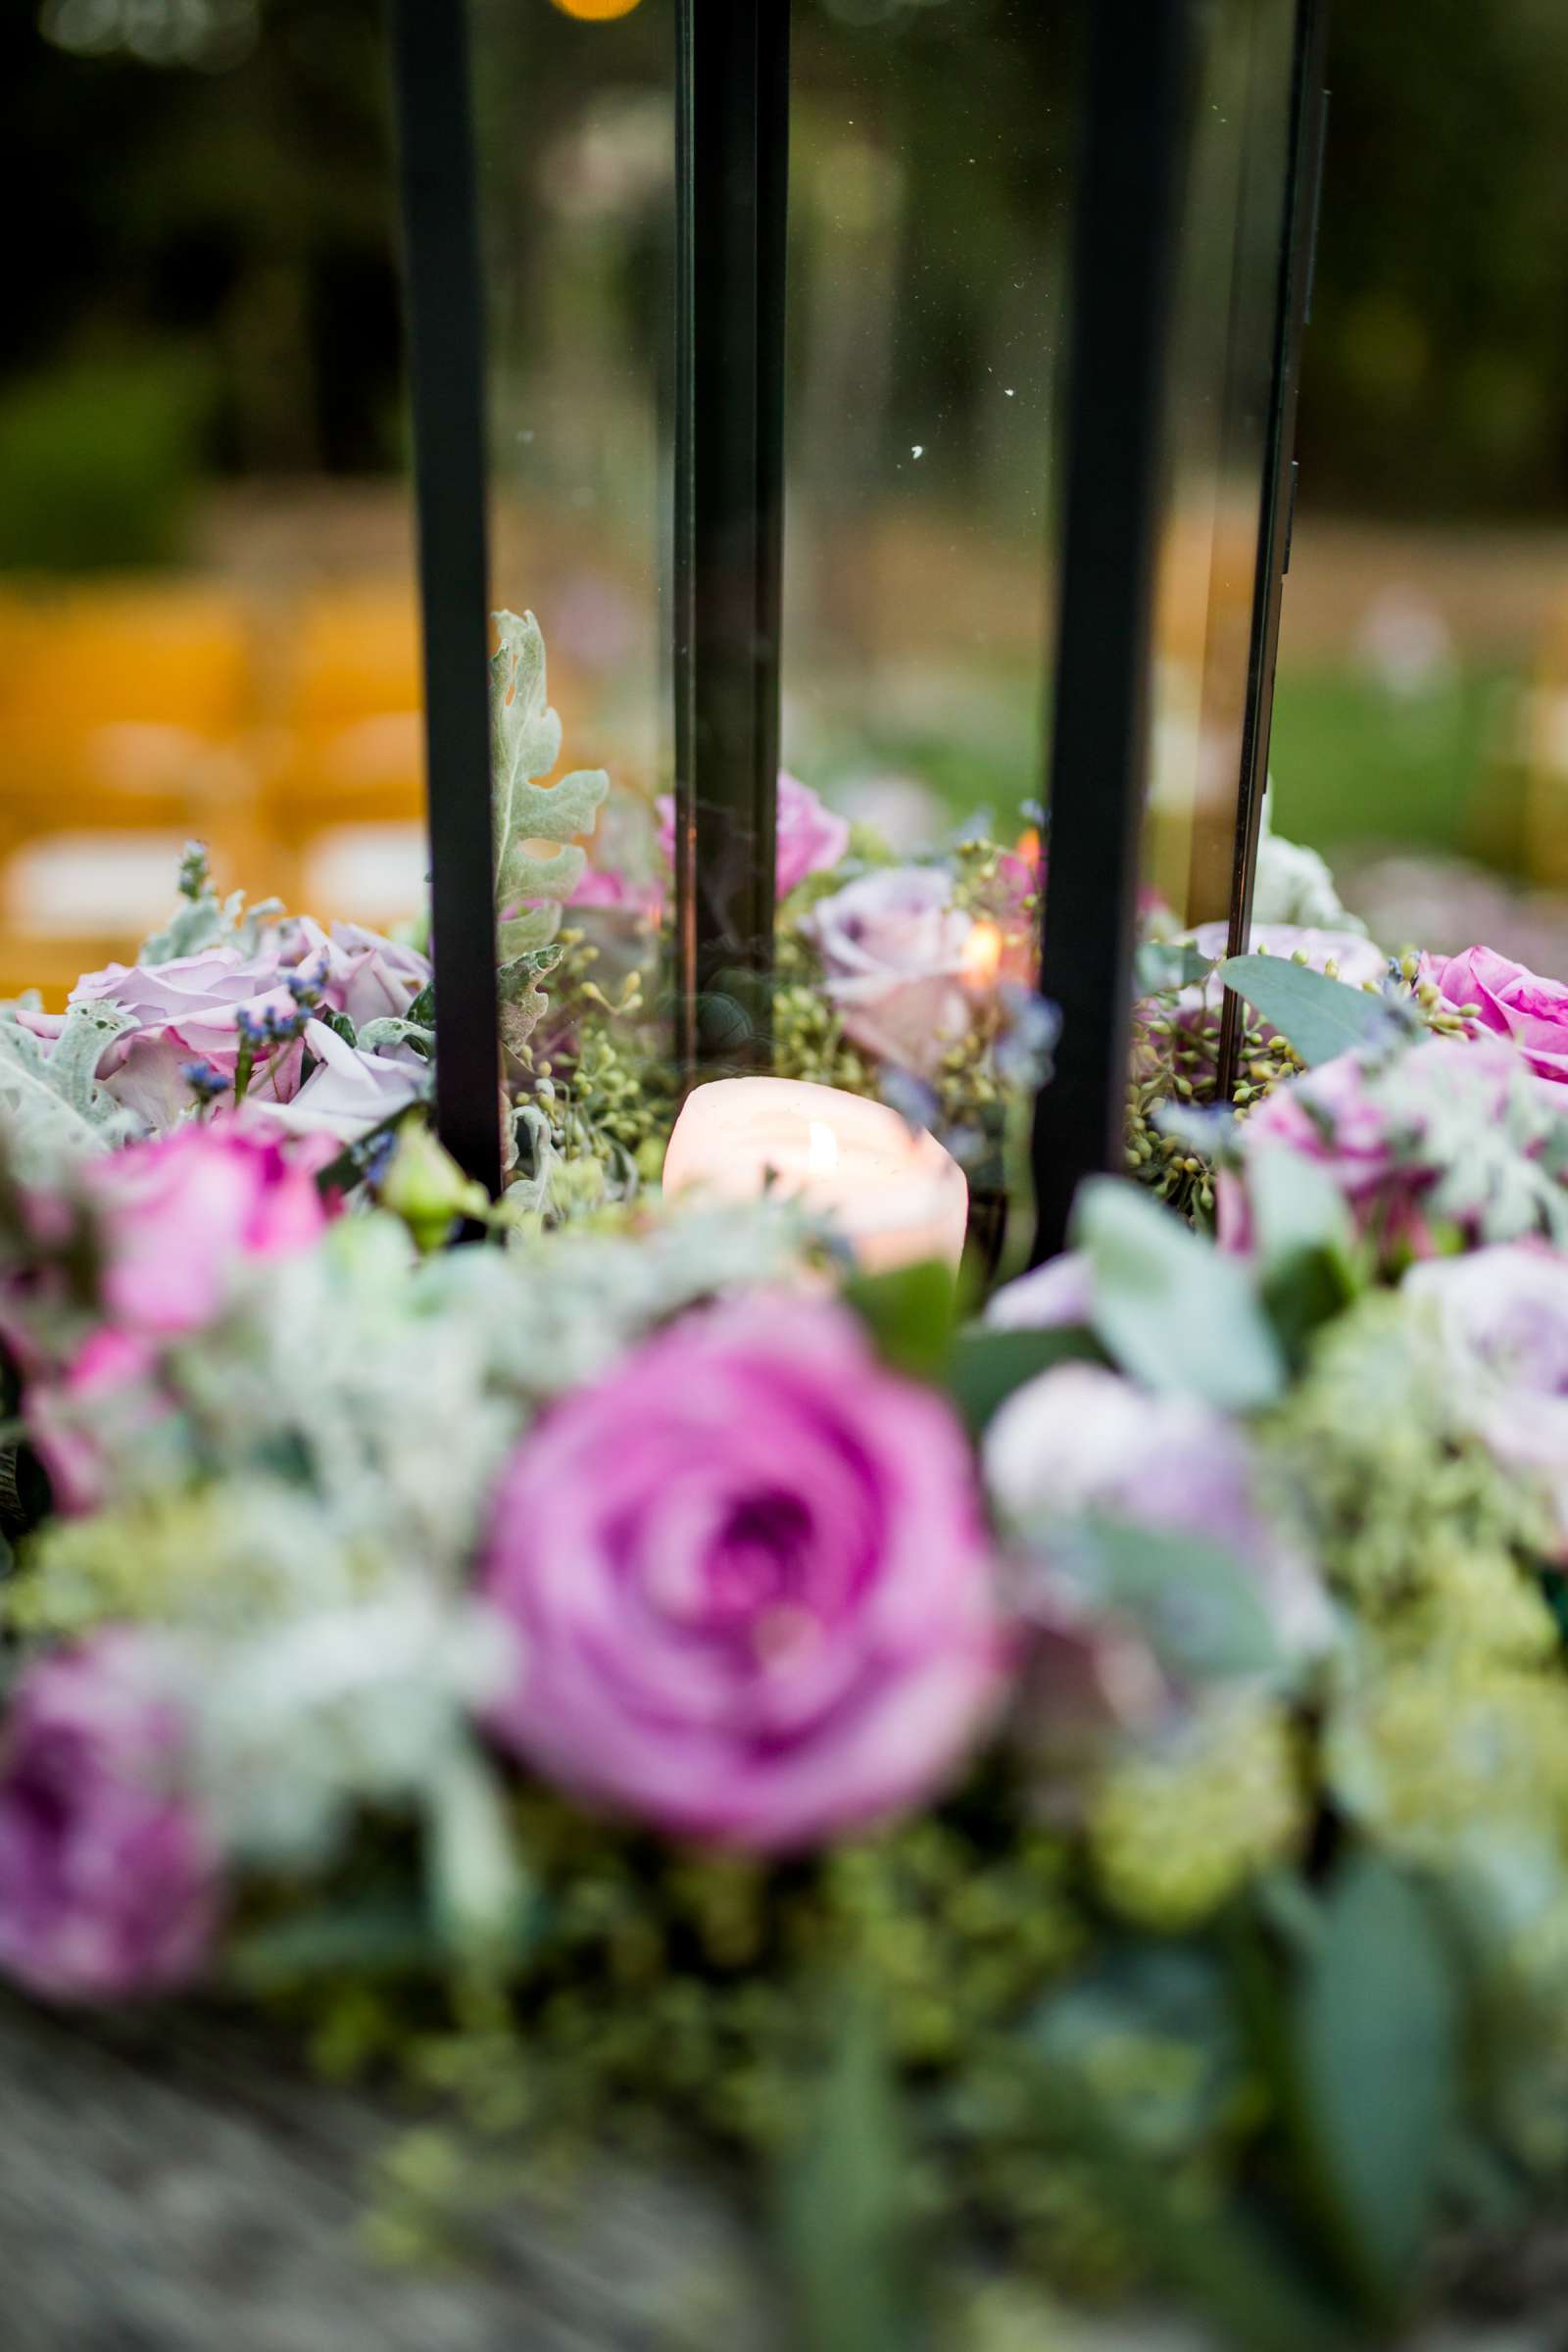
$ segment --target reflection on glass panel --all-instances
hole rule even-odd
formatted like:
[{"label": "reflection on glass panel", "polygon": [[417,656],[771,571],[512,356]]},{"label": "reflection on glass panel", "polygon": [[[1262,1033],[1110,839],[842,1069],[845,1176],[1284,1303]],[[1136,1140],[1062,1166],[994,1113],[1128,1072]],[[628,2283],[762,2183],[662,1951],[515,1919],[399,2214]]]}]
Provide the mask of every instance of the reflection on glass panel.
[{"label": "reflection on glass panel", "polygon": [[1010,841],[1039,787],[1054,413],[1064,351],[1065,270],[1076,135],[1074,13],[1030,0],[811,0],[795,10],[785,730],[786,761],[906,847],[988,812]]},{"label": "reflection on glass panel", "polygon": [[1153,753],[1145,858],[1151,890],[1180,923],[1217,922],[1228,913],[1240,789],[1285,191],[1295,22],[1295,0],[1202,0],[1200,76],[1181,254],[1170,410],[1170,482],[1158,586]]},{"label": "reflection on glass panel", "polygon": [[151,39],[147,12],[95,12],[89,40],[82,12],[37,11],[36,33],[17,45],[6,140],[51,139],[48,203],[13,256],[0,410],[0,994],[37,983],[57,1007],[79,973],[127,959],[169,914],[184,842],[206,841],[218,885],[333,919],[383,924],[419,913],[426,865],[410,503],[399,477],[399,332],[379,23],[363,0],[350,0],[330,21],[293,7],[227,12],[222,34]]},{"label": "reflection on glass panel", "polygon": [[667,788],[670,758],[668,662],[669,458],[674,322],[674,0],[477,0],[473,12],[485,269],[489,298],[493,603],[536,613],[548,648],[550,699],[562,715],[565,767],[607,767],[614,789],[590,850],[607,895],[614,877],[647,889],[655,884],[654,795]]}]

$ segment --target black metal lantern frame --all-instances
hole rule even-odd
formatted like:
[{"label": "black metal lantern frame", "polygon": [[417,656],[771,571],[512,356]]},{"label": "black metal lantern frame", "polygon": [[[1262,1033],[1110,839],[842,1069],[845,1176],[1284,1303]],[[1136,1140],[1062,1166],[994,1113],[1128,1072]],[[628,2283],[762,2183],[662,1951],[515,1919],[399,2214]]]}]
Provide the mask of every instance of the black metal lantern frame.
[{"label": "black metal lantern frame", "polygon": [[[1081,1179],[1120,1163],[1128,1053],[1176,253],[1197,37],[1196,0],[1094,0],[1078,206],[1049,801],[1052,843],[1043,901],[1040,987],[1063,1016],[1054,1082],[1039,1095],[1034,1125],[1037,1259],[1060,1247]],[[790,0],[677,0],[677,321],[674,554],[676,1046],[684,1067],[768,1058],[779,710]],[[466,15],[462,0],[391,0],[406,257],[426,686],[438,1128],[456,1158],[494,1195],[501,1185],[487,683],[488,604],[482,304]],[[1292,94],[1283,175],[1229,920],[1231,952],[1245,950],[1269,740],[1273,674],[1294,497],[1293,432],[1322,150],[1325,0],[1295,0]],[[1228,996],[1219,1075],[1225,1090],[1237,1048],[1236,1000]]]}]

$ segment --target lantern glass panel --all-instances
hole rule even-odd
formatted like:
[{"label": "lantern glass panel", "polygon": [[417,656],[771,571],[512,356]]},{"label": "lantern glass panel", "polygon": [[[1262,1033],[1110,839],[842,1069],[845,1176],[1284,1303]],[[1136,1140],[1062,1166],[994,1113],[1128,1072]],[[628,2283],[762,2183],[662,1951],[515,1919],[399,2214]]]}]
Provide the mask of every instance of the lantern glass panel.
[{"label": "lantern glass panel", "polygon": [[1153,720],[1145,856],[1149,893],[1184,924],[1218,922],[1230,916],[1244,784],[1265,470],[1269,457],[1281,252],[1285,234],[1297,25],[1297,0],[1204,0],[1198,11],[1200,46],[1169,381],[1167,502],[1157,576]]},{"label": "lantern glass panel", "polygon": [[587,847],[590,867],[567,926],[592,933],[607,989],[658,956],[659,911],[667,884],[655,801],[671,783],[670,506],[675,298],[674,0],[642,0],[622,11],[545,0],[470,0],[487,339],[492,608],[535,614],[546,645],[549,698],[562,718],[562,755],[552,775],[603,767],[612,786]]},{"label": "lantern glass panel", "polygon": [[1024,811],[1042,788],[1042,657],[1049,640],[1054,419],[1065,352],[1066,272],[1076,145],[1074,11],[1010,0],[808,0],[795,8],[791,153],[784,748],[786,760],[906,847],[923,846],[984,815],[1009,844],[1031,821]]}]

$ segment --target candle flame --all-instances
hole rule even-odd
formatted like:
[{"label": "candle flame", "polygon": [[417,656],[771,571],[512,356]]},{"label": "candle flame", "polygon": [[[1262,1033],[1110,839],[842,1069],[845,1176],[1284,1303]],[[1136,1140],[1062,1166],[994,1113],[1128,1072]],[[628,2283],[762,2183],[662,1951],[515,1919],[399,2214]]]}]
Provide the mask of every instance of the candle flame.
[{"label": "candle flame", "polygon": [[837,1167],[840,1155],[838,1140],[832,1128],[824,1122],[811,1119],[808,1124],[808,1135],[806,1164],[807,1172],[811,1175],[824,1175],[833,1172]]},{"label": "candle flame", "polygon": [[1003,938],[1000,926],[988,918],[981,918],[972,924],[961,954],[960,970],[964,983],[972,988],[985,989],[995,984],[999,973],[1003,950]]}]

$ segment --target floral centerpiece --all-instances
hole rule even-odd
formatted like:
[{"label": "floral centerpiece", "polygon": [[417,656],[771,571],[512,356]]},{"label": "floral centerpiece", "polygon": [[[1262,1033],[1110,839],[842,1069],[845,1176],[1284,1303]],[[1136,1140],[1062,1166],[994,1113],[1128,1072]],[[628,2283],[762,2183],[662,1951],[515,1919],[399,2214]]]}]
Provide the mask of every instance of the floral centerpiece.
[{"label": "floral centerpiece", "polygon": [[[445,2219],[591,2140],[709,2152],[777,2230],[802,2342],[867,2348],[1035,2340],[1063,2305],[1177,2294],[1248,2347],[1393,2339],[1429,2301],[1462,2302],[1549,2215],[1568,2169],[1568,991],[1490,956],[1387,962],[1349,928],[1290,922],[1223,969],[1252,1009],[1235,1102],[1215,1102],[1216,947],[1151,918],[1128,1124],[1129,1175],[1085,1189],[1073,1253],[977,1300],[935,1265],[865,1278],[806,1202],[661,1203],[657,1150],[672,1104],[647,1005],[664,896],[655,810],[611,813],[602,777],[543,785],[560,752],[534,628],[507,621],[496,670],[509,1194],[477,1201],[423,1124],[434,1034],[419,948],[218,901],[195,855],[171,927],[51,1014],[23,1002],[0,1020],[0,1329],[11,1395],[0,1770],[0,1972],[54,2005],[215,1993],[269,2004],[325,2067],[395,2075],[446,2119],[452,2160],[382,2184],[382,2241],[416,2257]],[[781,794],[779,1058],[787,1071],[886,1096],[1004,1172],[1010,1113],[1051,1042],[1027,991],[1031,861],[983,842],[902,867],[791,783]],[[575,842],[599,816],[632,843],[624,871],[590,867]]]}]

